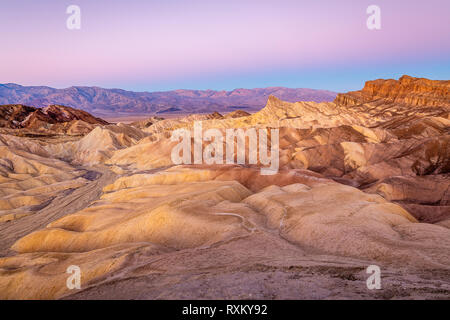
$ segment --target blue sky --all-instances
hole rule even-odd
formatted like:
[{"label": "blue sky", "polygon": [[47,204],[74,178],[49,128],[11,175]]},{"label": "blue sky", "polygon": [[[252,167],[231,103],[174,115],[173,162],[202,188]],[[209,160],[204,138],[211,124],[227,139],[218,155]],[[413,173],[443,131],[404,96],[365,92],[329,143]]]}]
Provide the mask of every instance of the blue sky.
[{"label": "blue sky", "polygon": [[[125,1],[87,0],[36,1],[32,0],[1,0],[0,5],[0,29],[2,33],[2,49],[0,53],[0,83],[14,82],[24,85],[46,85],[59,88],[80,85],[120,88],[138,91],[152,91],[178,89],[226,89],[277,86],[317,88],[342,92],[361,88],[366,80],[381,78],[397,78],[404,74],[435,79],[450,79],[450,0],[395,0],[340,0],[277,0],[228,0],[154,1],[132,0]],[[81,30],[70,30],[66,28],[67,7],[74,4],[81,8]],[[373,3],[381,8],[381,30],[368,30],[366,8]]]}]

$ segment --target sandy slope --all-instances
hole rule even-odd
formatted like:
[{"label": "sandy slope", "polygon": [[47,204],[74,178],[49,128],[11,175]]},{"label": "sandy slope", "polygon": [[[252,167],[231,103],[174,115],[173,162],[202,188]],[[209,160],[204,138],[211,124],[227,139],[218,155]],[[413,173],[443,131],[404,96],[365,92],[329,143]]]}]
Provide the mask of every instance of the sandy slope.
[{"label": "sandy slope", "polygon": [[[66,133],[55,139],[53,131],[38,137],[24,137],[12,128],[0,137],[0,299],[79,299],[117,298],[130,299],[205,298],[329,299],[350,298],[429,298],[448,299],[450,295],[450,196],[449,99],[447,83],[405,77],[397,81],[369,82],[363,90],[341,95],[332,103],[297,102],[288,104],[272,96],[260,112],[238,117],[213,115],[194,115],[179,119],[151,119],[131,125],[93,125],[87,134],[66,140]],[[178,128],[192,129],[194,121],[201,121],[204,129],[215,128],[223,133],[230,128],[279,128],[280,169],[276,175],[260,175],[261,163],[240,165],[173,165],[170,154],[176,142],[170,140],[171,132]],[[365,269],[371,264],[380,265],[382,272],[382,290],[367,290]],[[82,289],[73,291],[66,288],[67,268],[75,264],[82,269]]]}]

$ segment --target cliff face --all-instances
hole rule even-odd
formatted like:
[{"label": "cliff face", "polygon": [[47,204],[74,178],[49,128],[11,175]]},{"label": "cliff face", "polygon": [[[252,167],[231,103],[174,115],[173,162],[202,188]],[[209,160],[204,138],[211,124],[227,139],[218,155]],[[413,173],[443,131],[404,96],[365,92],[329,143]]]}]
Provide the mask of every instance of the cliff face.
[{"label": "cliff face", "polygon": [[381,99],[386,103],[407,104],[411,106],[426,106],[430,107],[441,106],[449,106],[450,94],[450,81],[431,80],[423,78],[416,78],[404,75],[399,80],[387,79],[389,80],[380,79],[367,82],[362,90],[338,94],[334,102],[343,105],[353,105],[365,103]]}]

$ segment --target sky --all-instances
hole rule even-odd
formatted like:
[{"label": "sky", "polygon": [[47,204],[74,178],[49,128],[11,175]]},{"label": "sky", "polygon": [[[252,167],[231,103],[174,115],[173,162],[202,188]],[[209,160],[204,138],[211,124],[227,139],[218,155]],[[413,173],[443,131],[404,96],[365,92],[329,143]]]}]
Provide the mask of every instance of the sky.
[{"label": "sky", "polygon": [[[119,88],[136,91],[161,91],[179,89],[202,89],[225,90],[277,86],[324,89],[340,92],[360,89],[365,81],[381,78],[397,78],[404,74],[435,79],[450,79],[450,0],[444,0],[226,0],[45,0],[0,0],[0,83],[17,83],[23,85],[43,85],[61,88],[77,85]],[[65,11],[69,5],[77,5],[81,10],[81,29],[69,30],[65,24],[69,16]],[[365,12],[370,4],[380,7],[381,30],[368,30],[366,22],[370,15]]]}]

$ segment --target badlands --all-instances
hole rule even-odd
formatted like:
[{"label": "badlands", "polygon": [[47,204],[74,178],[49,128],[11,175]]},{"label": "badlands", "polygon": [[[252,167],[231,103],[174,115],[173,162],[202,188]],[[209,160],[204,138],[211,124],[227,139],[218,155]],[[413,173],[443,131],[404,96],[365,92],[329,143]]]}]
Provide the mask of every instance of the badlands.
[{"label": "badlands", "polygon": [[[153,118],[129,124],[110,124],[81,110],[55,105],[41,109],[20,105],[0,106],[0,299],[450,299],[450,82],[402,76],[399,80],[369,80],[362,90],[338,95],[333,102],[284,102],[271,95],[262,110],[252,114],[240,111],[225,115],[217,113],[191,115],[174,119]],[[214,128],[223,131],[229,128],[279,128],[279,172],[273,175],[260,175],[260,164],[172,165],[171,152],[177,142],[170,139],[173,130],[183,128],[191,130],[195,121],[202,121],[203,130]],[[369,290],[366,284],[368,265],[378,265],[381,270],[381,290]],[[68,289],[66,269],[74,265],[81,269],[81,289]]]}]

